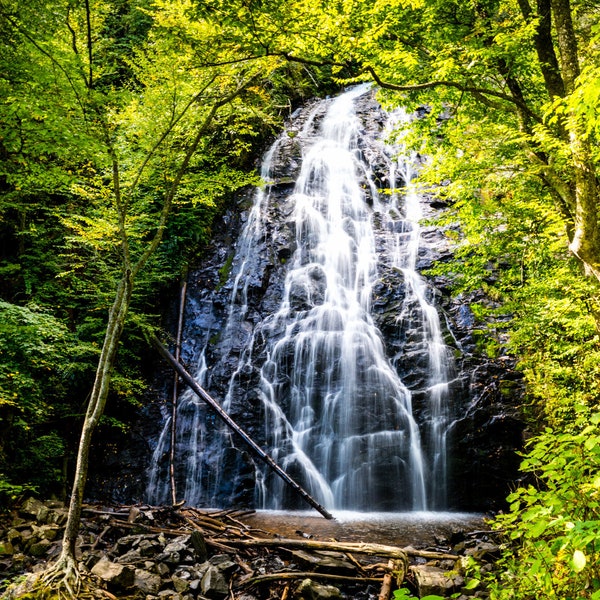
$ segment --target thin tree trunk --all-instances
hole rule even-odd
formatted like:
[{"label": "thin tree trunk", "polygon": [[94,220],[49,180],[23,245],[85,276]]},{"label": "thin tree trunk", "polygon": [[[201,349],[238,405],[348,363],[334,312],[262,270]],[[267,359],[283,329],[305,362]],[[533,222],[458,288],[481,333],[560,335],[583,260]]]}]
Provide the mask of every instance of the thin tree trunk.
[{"label": "thin tree trunk", "polygon": [[114,301],[109,314],[108,323],[91,396],[86,413],[79,444],[73,489],[71,495],[68,516],[63,541],[62,552],[57,563],[75,561],[75,547],[79,530],[82,502],[87,476],[89,451],[91,444],[92,434],[99,421],[104,409],[109,389],[110,378],[126,316],[129,308],[132,290],[131,274],[128,270],[119,283]]}]

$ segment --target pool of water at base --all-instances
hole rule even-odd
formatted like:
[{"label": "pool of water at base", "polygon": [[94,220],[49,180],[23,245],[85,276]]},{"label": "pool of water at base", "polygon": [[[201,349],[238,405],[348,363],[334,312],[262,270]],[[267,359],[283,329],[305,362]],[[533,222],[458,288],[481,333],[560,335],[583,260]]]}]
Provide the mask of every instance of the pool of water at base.
[{"label": "pool of water at base", "polygon": [[366,513],[343,511],[333,512],[334,520],[328,520],[312,511],[270,511],[260,510],[243,518],[243,522],[253,529],[262,530],[266,535],[292,539],[304,538],[309,539],[372,543],[423,548],[432,546],[445,545],[452,536],[461,532],[471,532],[489,529],[485,521],[485,515],[477,513],[438,512]]}]

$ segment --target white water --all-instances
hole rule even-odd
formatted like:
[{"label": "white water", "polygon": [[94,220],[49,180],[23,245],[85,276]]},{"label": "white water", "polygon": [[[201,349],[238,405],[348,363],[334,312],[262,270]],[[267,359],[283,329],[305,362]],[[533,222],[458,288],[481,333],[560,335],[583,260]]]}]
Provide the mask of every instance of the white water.
[{"label": "white water", "polygon": [[[425,393],[428,417],[421,426],[429,452],[427,484],[429,509],[444,509],[447,505],[448,479],[448,461],[447,432],[450,418],[449,395],[449,385],[454,373],[454,366],[450,351],[444,342],[438,311],[428,299],[428,288],[426,282],[416,269],[421,232],[420,221],[424,217],[418,190],[411,182],[415,175],[412,157],[401,156],[396,165],[401,172],[402,178],[407,183],[403,198],[404,216],[401,233],[394,233],[393,240],[392,260],[395,267],[401,270],[405,285],[405,295],[402,309],[397,318],[399,324],[408,324],[413,335],[412,347],[427,354],[428,364]],[[396,193],[392,197],[392,205],[399,209],[399,197]],[[392,174],[392,187],[395,188],[395,167]],[[402,119],[406,119],[406,115],[398,115]]]},{"label": "white water", "polygon": [[[259,191],[237,246],[229,311],[224,337],[245,335],[245,349],[230,380],[230,390],[222,405],[227,411],[240,387],[238,375],[250,364],[256,364],[255,347],[258,336],[263,344],[258,395],[263,408],[264,440],[273,458],[329,510],[421,510],[444,508],[447,488],[447,464],[448,382],[452,369],[436,309],[427,299],[427,286],[415,269],[419,244],[420,206],[418,192],[409,185],[406,194],[380,198],[372,169],[365,162],[360,146],[362,125],[355,111],[355,99],[368,91],[362,85],[331,101],[319,127],[314,123],[321,106],[314,108],[297,137],[303,148],[302,166],[290,202],[296,250],[289,260],[279,309],[251,331],[247,324],[248,286],[256,264],[256,254],[264,251],[266,211],[271,198],[269,185]],[[389,358],[371,313],[373,287],[378,281],[382,251],[385,259],[404,274],[405,300],[397,319],[399,328],[411,328],[411,351],[427,353],[426,422],[419,427],[414,417],[411,392],[396,373],[396,357]],[[187,391],[180,401],[180,438],[178,442],[188,460],[183,495],[189,503],[213,504],[218,489],[229,476],[221,461],[224,450],[231,442],[226,431],[216,445],[202,447],[207,425],[198,417],[197,400]],[[256,503],[261,508],[280,509],[288,506],[283,482],[267,471],[257,471]],[[165,502],[167,485],[158,468],[165,454],[169,435],[163,434],[154,453],[149,492],[150,501]],[[388,179],[395,189],[398,170],[406,182],[413,178],[409,159],[391,159],[392,149],[387,149]],[[281,137],[266,156],[262,171],[263,180],[270,181],[273,158],[280,149]],[[216,475],[199,473],[199,454],[210,454]],[[206,368],[203,362],[196,375],[202,385]]]}]

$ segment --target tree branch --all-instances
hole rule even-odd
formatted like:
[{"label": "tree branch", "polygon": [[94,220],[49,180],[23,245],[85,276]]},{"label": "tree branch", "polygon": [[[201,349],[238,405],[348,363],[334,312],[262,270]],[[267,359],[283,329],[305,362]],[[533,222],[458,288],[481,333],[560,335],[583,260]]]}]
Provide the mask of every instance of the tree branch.
[{"label": "tree branch", "polygon": [[258,71],[228,95],[215,103],[211,108],[198,130],[196,135],[187,150],[183,159],[165,196],[156,232],[153,238],[142,255],[132,269],[133,277],[142,269],[161,241],[170,211],[172,203],[182,178],[202,139],[208,130],[216,114],[220,108],[235,99],[243,90],[260,76],[262,72]]},{"label": "tree branch", "polygon": [[378,85],[383,88],[395,91],[419,91],[441,87],[445,87],[452,88],[475,95],[490,96],[506,101],[525,113],[532,119],[541,124],[543,120],[519,99],[508,94],[487,88],[483,88],[462,83],[455,81],[444,80],[424,82],[417,84],[401,85],[389,82],[383,81],[372,66],[366,66],[365,70],[370,73],[373,78]]},{"label": "tree branch", "polygon": [[93,87],[93,52],[92,35],[91,14],[89,0],[85,0],[87,35],[88,65],[88,85],[90,89]]}]

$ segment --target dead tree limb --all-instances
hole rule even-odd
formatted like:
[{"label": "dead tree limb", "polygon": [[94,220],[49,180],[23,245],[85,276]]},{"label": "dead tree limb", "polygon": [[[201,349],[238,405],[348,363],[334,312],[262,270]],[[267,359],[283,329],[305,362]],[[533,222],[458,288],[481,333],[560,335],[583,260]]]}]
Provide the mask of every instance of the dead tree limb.
[{"label": "dead tree limb", "polygon": [[395,561],[391,559],[388,562],[388,568],[391,570],[384,575],[382,584],[380,592],[377,600],[389,600],[391,595],[392,587],[392,581],[393,577],[392,570],[394,567]]},{"label": "dead tree limb", "polygon": [[394,546],[372,543],[334,542],[314,540],[281,539],[265,539],[255,538],[253,539],[216,539],[210,540],[219,543],[225,543],[237,547],[276,547],[336,551],[344,553],[348,552],[386,557],[405,561],[407,556],[416,556],[429,559],[448,560],[457,560],[457,555],[415,549],[411,547],[402,548]]},{"label": "dead tree limb", "polygon": [[153,334],[149,334],[149,340],[162,357],[170,363],[173,368],[190,387],[216,414],[230,428],[250,447],[252,451],[288,485],[308,503],[327,519],[333,519],[333,516],[285,472],[276,464],[274,460],[261,449],[252,439],[193,378],[175,358]]}]

